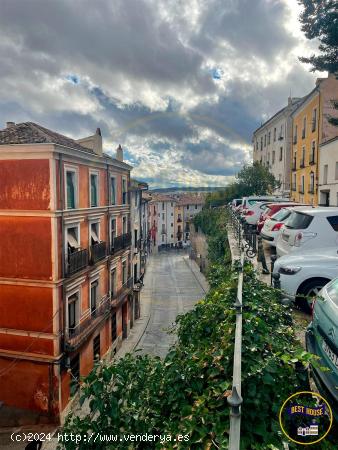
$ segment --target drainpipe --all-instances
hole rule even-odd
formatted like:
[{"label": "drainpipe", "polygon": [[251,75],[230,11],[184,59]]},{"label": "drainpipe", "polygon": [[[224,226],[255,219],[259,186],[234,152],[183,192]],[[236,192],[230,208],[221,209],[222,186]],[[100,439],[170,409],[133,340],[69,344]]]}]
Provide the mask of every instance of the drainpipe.
[{"label": "drainpipe", "polygon": [[[107,232],[107,252],[109,256],[110,254],[111,245],[110,232],[110,226],[109,207],[111,199],[110,188],[109,165],[107,161],[106,165],[107,181],[106,180],[107,194],[107,222],[106,226]],[[109,259],[107,259],[107,263],[108,283],[108,294],[110,294],[110,284]]]},{"label": "drainpipe", "polygon": [[[320,160],[319,162],[320,146],[320,120],[321,114],[320,116],[321,106],[321,92],[319,87],[319,96],[318,113],[317,142],[317,149],[316,162],[317,160],[316,167],[316,177],[317,197],[317,204],[319,204],[319,166]],[[329,204],[331,201],[331,199],[329,199]]]}]

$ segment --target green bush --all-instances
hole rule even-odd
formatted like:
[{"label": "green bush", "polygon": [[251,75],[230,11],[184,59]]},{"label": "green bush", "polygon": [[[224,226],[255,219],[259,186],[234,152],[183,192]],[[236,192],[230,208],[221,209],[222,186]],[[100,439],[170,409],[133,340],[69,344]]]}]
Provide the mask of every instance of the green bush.
[{"label": "green bush", "polygon": [[[212,263],[208,274],[211,290],[191,311],[176,318],[177,341],[163,360],[157,357],[129,355],[109,365],[100,363],[86,379],[82,388],[82,401],[89,401],[90,413],[80,418],[73,415],[69,417],[63,431],[67,433],[86,435],[93,433],[97,436],[128,433],[175,436],[179,434],[188,437],[189,441],[175,442],[138,443],[122,442],[108,444],[99,440],[95,442],[67,443],[66,449],[205,449],[228,448],[229,428],[229,408],[227,402],[232,382],[235,318],[234,303],[236,299],[238,272],[223,262],[226,256],[211,246],[210,258]],[[279,408],[287,397],[301,388],[304,376],[295,370],[295,363],[307,364],[311,357],[301,347],[295,338],[290,311],[278,301],[278,292],[259,281],[251,266],[247,265],[244,270],[243,304],[242,389],[243,402],[242,409],[241,450],[281,450],[283,440],[278,421]],[[221,223],[223,212],[213,216],[217,226],[208,223],[205,214],[202,220],[215,240],[226,237],[225,227]]]}]

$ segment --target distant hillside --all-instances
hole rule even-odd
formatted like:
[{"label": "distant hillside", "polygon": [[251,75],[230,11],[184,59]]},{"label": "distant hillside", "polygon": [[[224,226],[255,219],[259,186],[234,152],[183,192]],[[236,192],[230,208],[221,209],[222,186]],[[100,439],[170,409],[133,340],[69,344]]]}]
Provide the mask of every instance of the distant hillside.
[{"label": "distant hillside", "polygon": [[167,188],[149,189],[150,192],[166,193],[173,192],[212,192],[220,190],[225,189],[225,187],[169,187]]}]

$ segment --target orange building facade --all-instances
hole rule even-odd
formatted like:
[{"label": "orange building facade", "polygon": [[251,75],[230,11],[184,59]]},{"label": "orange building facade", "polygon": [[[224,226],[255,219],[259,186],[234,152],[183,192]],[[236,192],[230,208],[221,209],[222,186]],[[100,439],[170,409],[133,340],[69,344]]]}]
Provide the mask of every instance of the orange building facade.
[{"label": "orange building facade", "polygon": [[139,307],[135,308],[130,248],[131,241],[129,196],[130,166],[123,162],[123,153],[120,146],[115,159],[103,153],[101,131],[86,139],[75,141],[29,122],[16,125],[10,122],[5,130],[0,131],[0,401],[10,406],[37,411],[52,421],[61,421],[79,387],[80,378],[88,375],[97,359],[113,356],[137,317]]}]

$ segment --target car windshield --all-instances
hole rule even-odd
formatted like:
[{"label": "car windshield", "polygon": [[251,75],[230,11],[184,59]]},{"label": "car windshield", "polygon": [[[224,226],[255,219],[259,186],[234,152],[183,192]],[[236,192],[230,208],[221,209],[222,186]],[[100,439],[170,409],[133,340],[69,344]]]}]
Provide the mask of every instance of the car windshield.
[{"label": "car windshield", "polygon": [[309,226],[313,219],[313,216],[299,212],[293,211],[288,219],[286,223],[286,227],[292,229],[305,229]]},{"label": "car windshield", "polygon": [[331,300],[338,306],[338,279],[336,279],[328,285],[327,289],[327,293]]},{"label": "car windshield", "polygon": [[278,211],[278,212],[271,216],[271,220],[278,221],[276,222],[281,222],[288,218],[290,215],[291,213],[292,212],[286,209],[282,209]]},{"label": "car windshield", "polygon": [[242,199],[239,199],[235,200],[235,205],[238,206],[242,203]]}]

